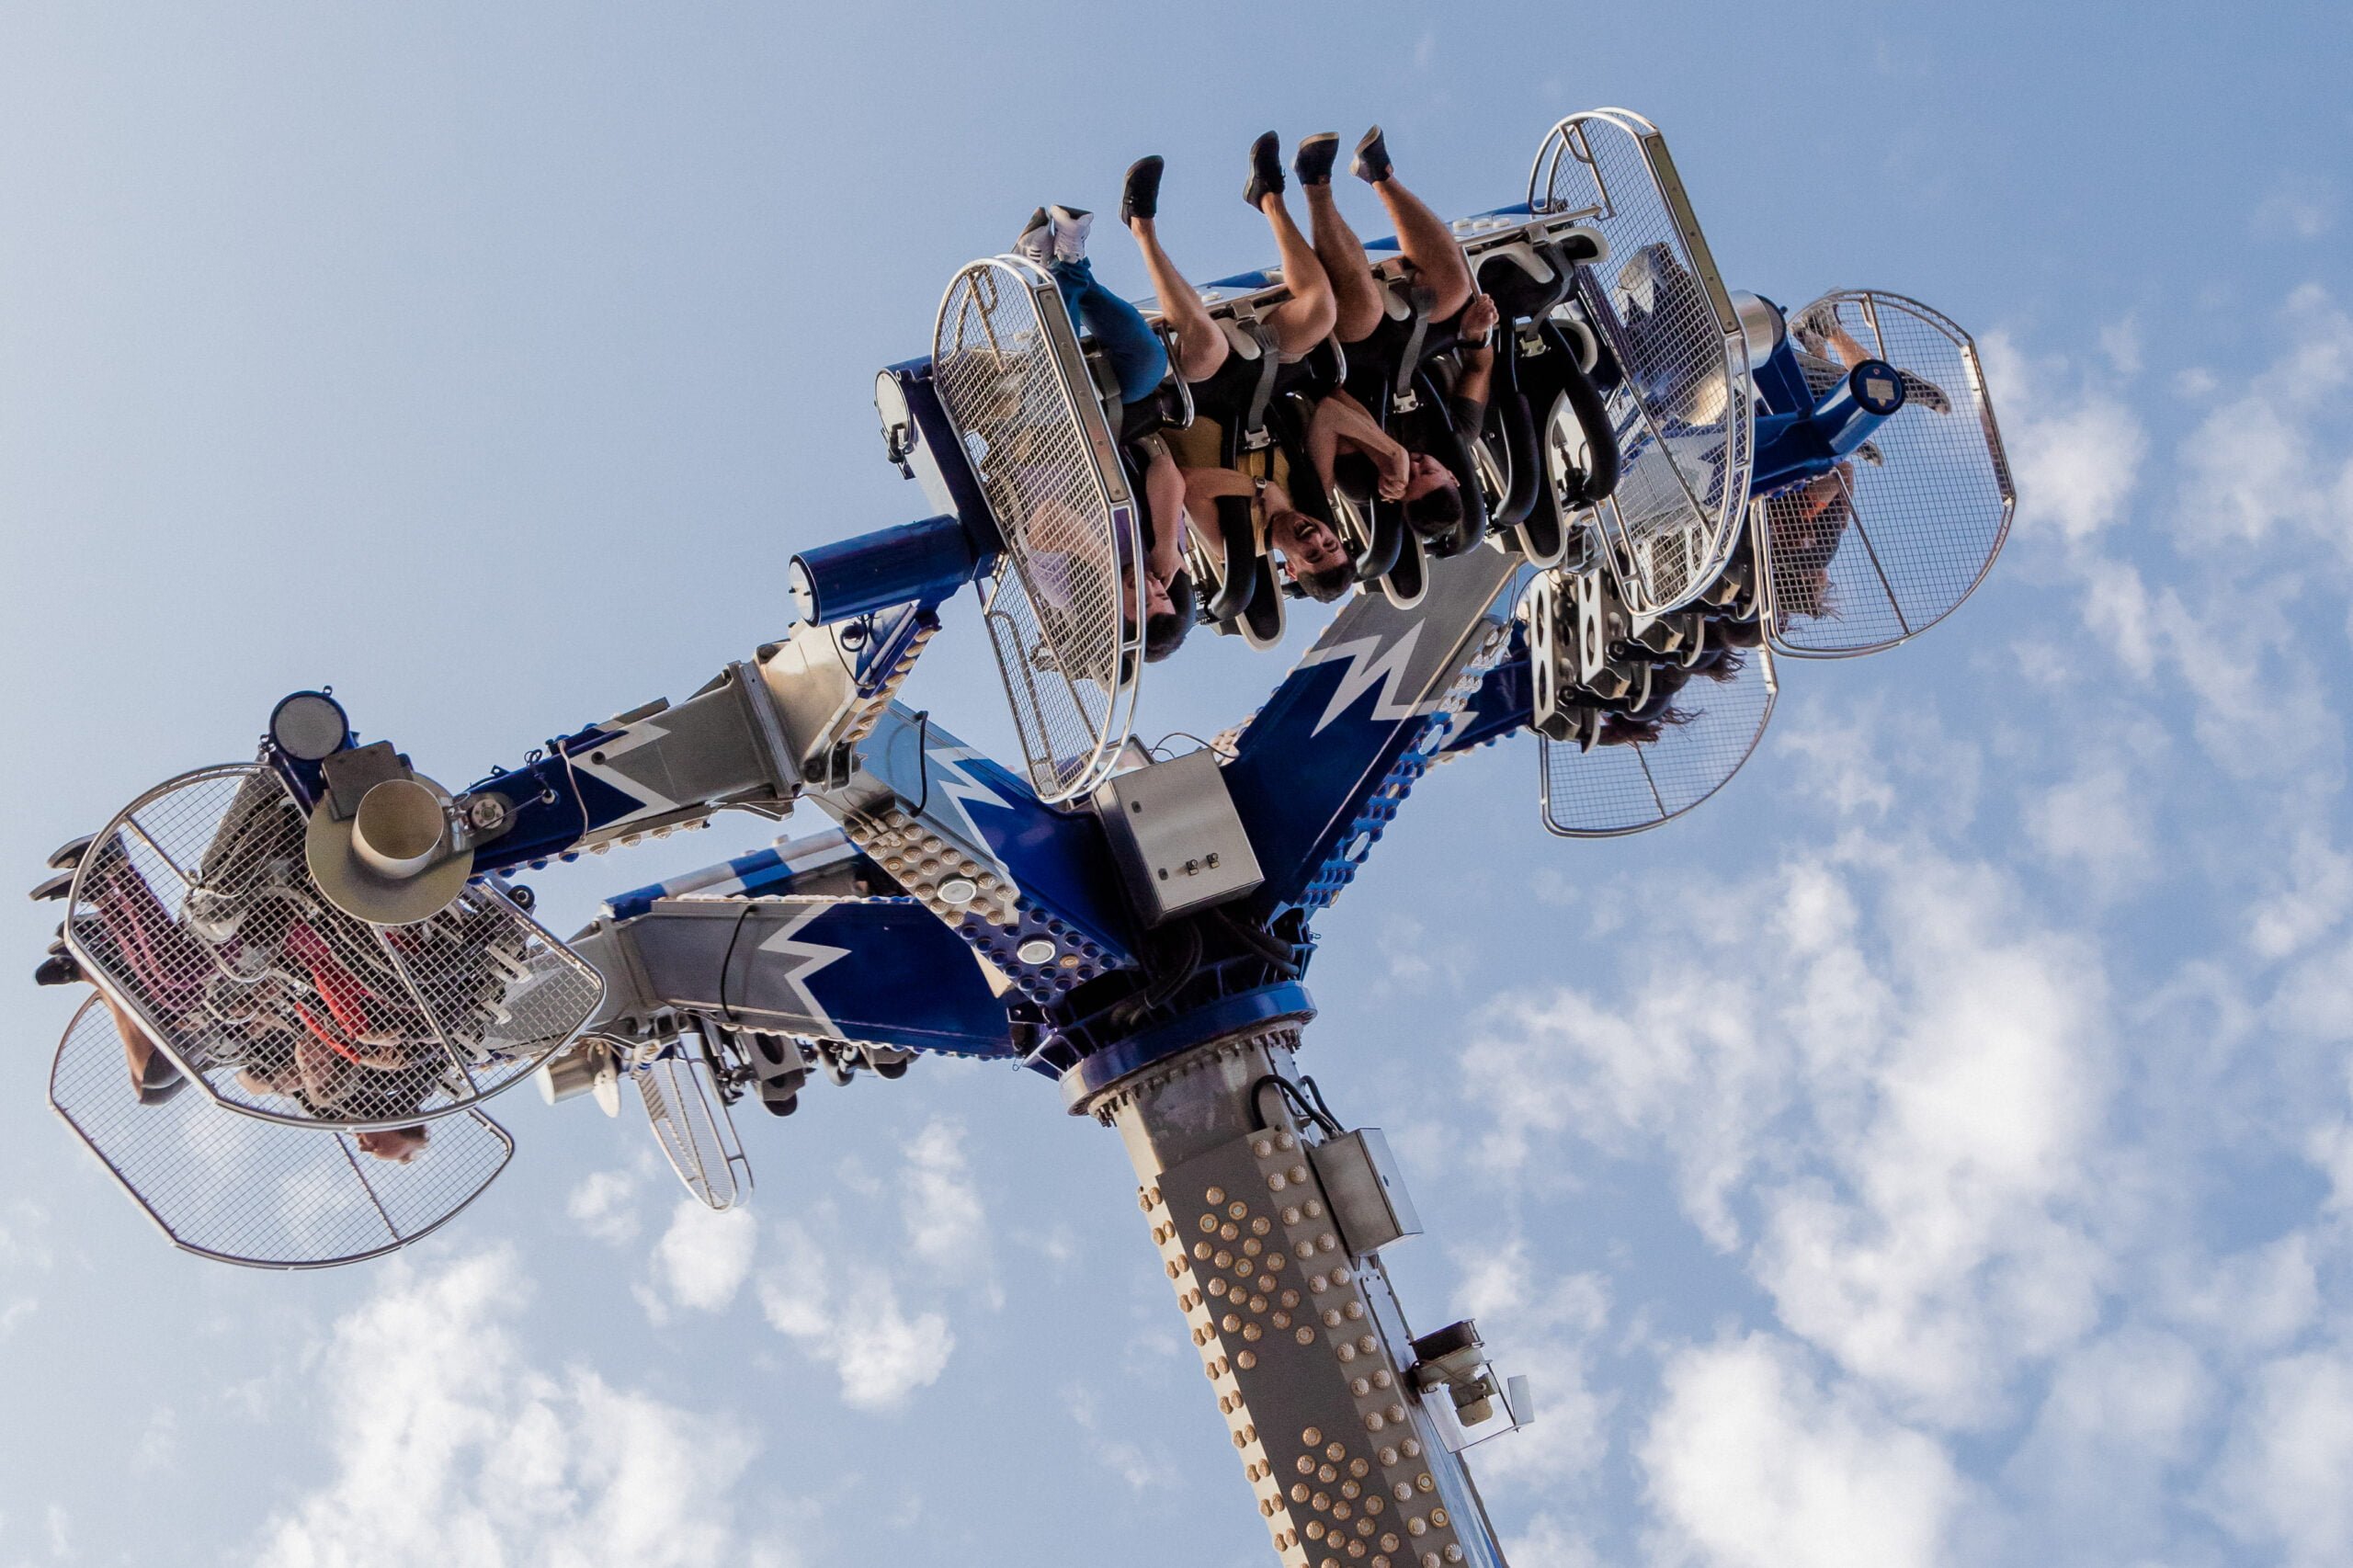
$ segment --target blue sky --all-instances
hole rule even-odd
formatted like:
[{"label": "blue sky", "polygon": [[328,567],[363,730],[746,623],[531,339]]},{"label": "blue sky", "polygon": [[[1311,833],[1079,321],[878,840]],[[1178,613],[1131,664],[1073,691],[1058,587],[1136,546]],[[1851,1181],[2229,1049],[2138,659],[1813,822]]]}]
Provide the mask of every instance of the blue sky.
[{"label": "blue sky", "polygon": [[[1164,233],[1203,276],[1265,258],[1239,190],[1249,136],[1387,124],[1403,172],[1441,208],[1517,199],[1543,129],[1570,108],[1625,103],[1665,128],[1729,279],[1791,302],[1850,283],[1914,292],[1979,333],[2025,495],[2009,553],[1968,610],[1914,647],[1853,665],[1788,667],[1773,733],[1734,787],[1670,829],[1616,845],[1558,844],[1537,828],[1532,744],[1505,745],[1438,772],[1322,930],[1308,1062],[1347,1117],[1388,1128],[1431,1233],[1391,1257],[1419,1321],[1470,1311],[1543,1402],[1540,1425],[1474,1456],[1517,1565],[2328,1564],[2353,1559],[2352,825],[2342,801],[2353,557],[2353,114],[2343,7],[1753,6],[947,7],[116,6],[0,3],[0,669],[17,740],[0,786],[0,859],[29,885],[46,851],[169,772],[244,756],[277,695],[324,681],[432,774],[469,778],[585,721],[687,689],[787,623],[782,566],[794,548],[911,517],[920,499],[883,464],[867,398],[874,368],[921,351],[944,279],[1043,200],[1108,208],[1131,158],[1169,157]],[[930,1062],[745,1127],[761,1188],[747,1216],[688,1211],[640,1127],[512,1096],[515,1168],[453,1229],[393,1265],[286,1279],[209,1267],[164,1249],[44,1109],[40,1086],[68,998],[0,987],[13,1051],[0,1123],[0,1563],[1258,1563],[1266,1548],[1136,1217],[1118,1142],[1013,1074]],[[1280,665],[1225,644],[1195,648],[1146,695],[1142,730],[1214,732],[1250,709]],[[559,930],[611,892],[761,842],[749,822],[540,880]],[[1002,702],[969,615],[932,647],[912,696],[1002,750]],[[9,903],[0,934],[28,971],[55,911]],[[1110,224],[1096,246],[1115,285],[1145,290]]]}]

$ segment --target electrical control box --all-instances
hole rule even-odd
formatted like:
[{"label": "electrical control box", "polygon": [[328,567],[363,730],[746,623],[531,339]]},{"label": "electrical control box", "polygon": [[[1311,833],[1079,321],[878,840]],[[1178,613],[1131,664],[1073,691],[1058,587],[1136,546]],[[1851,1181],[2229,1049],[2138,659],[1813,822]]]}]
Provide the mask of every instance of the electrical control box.
[{"label": "electrical control box", "polygon": [[1361,1257],[1404,1236],[1420,1233],[1421,1226],[1381,1129],[1366,1128],[1327,1139],[1311,1148],[1311,1157],[1341,1236],[1351,1256]]},{"label": "electrical control box", "polygon": [[1094,803],[1136,910],[1146,926],[1156,926],[1176,915],[1246,894],[1260,885],[1263,875],[1212,752],[1204,749],[1113,776],[1095,791]]}]

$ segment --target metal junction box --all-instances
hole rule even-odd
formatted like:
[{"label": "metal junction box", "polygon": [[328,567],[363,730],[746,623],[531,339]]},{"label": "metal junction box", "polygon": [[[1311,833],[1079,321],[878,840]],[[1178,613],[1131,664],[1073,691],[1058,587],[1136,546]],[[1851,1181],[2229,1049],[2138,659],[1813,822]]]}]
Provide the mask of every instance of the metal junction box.
[{"label": "metal junction box", "polygon": [[1311,1147],[1310,1155],[1343,1240],[1351,1256],[1362,1257],[1402,1237],[1420,1233],[1422,1228],[1380,1128],[1365,1128],[1332,1138]]},{"label": "metal junction box", "polygon": [[1147,926],[1156,926],[1176,915],[1245,894],[1261,885],[1262,873],[1212,752],[1204,749],[1116,775],[1096,790],[1094,803],[1136,910]]}]

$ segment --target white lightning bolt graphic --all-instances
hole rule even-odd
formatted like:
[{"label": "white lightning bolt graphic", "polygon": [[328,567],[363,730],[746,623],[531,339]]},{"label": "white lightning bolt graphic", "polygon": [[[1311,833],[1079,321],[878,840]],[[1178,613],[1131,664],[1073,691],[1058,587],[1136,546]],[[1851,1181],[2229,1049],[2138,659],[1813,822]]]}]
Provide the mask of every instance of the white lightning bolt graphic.
[{"label": "white lightning bolt graphic", "polygon": [[806,983],[812,975],[848,954],[851,949],[797,939],[798,933],[833,906],[831,903],[817,903],[759,944],[759,951],[776,953],[789,960],[798,960],[782,977],[804,1015],[813,1020],[825,1037],[841,1038],[841,1032]]},{"label": "white lightning bolt graphic", "polygon": [[1351,641],[1313,653],[1302,661],[1302,667],[1345,659],[1349,666],[1342,675],[1336,691],[1310,734],[1318,734],[1377,683],[1381,688],[1370,716],[1376,722],[1405,720],[1430,710],[1430,705],[1400,703],[1397,694],[1400,684],[1404,681],[1424,623],[1416,620],[1386,653],[1381,652],[1379,635]]},{"label": "white lightning bolt graphic", "polygon": [[929,770],[927,783],[935,797],[944,797],[953,803],[953,814],[962,822],[969,845],[985,852],[987,842],[972,815],[972,806],[982,803],[1000,811],[1010,810],[1010,804],[961,766],[971,759],[985,757],[985,754],[974,748],[963,746],[928,747],[925,754]]}]

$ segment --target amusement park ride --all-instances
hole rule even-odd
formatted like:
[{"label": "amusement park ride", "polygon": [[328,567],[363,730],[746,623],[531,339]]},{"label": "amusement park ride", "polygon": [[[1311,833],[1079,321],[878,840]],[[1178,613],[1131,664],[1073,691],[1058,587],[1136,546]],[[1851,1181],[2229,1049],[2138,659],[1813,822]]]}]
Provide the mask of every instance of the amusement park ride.
[{"label": "amusement park ride", "polygon": [[[733,1108],[791,1114],[812,1077],[899,1076],[928,1051],[1008,1062],[1059,1083],[1066,1108],[1119,1131],[1137,1171],[1137,1199],[1280,1561],[1322,1568],[1502,1562],[1462,1450],[1529,1418],[1524,1385],[1496,1373],[1472,1324],[1410,1330],[1380,1252],[1419,1228],[1378,1129],[1347,1129],[1298,1072],[1315,915],[1341,893],[1428,767],[1525,729],[1536,732],[1543,822],[1557,835],[1603,836],[1654,827],[1709,798],[1746,760],[1772,711],[1780,658],[1848,656],[1894,646],[1949,614],[1984,575],[2006,534],[2013,492],[1974,347],[1944,316],[1897,294],[1841,290],[1792,312],[1724,287],[1660,135],[1638,115],[1605,109],[1566,119],[1544,139],[1523,201],[1452,224],[1479,286],[1499,307],[1494,393],[1481,429],[1422,437],[1461,481],[1463,517],[1432,532],[1395,503],[1293,476],[1297,503],[1347,541],[1357,589],[1255,715],[1203,748],[1159,761],[1128,737],[1141,674],[1144,490],[1133,443],[1193,416],[1182,382],[1129,403],[1044,270],[1012,255],[972,263],[948,288],[929,355],[881,371],[875,389],[890,460],[922,484],[932,516],[806,551],[791,563],[798,623],[683,699],[633,707],[457,790],[420,773],[387,741],[360,744],[331,695],[301,691],[278,704],[256,762],[204,768],[161,784],[59,856],[40,894],[67,901],[57,962],[97,989],[65,1030],[50,1082],[52,1105],[175,1244],[230,1263],[309,1268],[381,1256],[428,1233],[478,1196],[513,1151],[483,1103],[530,1075],[551,1099],[636,1097],[680,1178],[714,1210],[745,1202],[752,1185]],[[669,882],[620,894],[569,941],[539,928],[515,874],[740,811],[779,819],[807,803],[835,825]],[[892,699],[964,585],[977,584],[1025,756],[1007,767]],[[1225,523],[1223,558],[1192,548],[1203,621],[1263,646],[1281,637],[1286,593],[1263,536]],[[1228,451],[1292,450],[1338,347],[1293,367],[1268,362]],[[1261,271],[1200,291],[1238,346],[1286,291]],[[1409,350],[1373,413],[1392,425],[1445,406],[1435,368]],[[1417,346],[1411,270],[1389,241],[1367,250]]]}]

